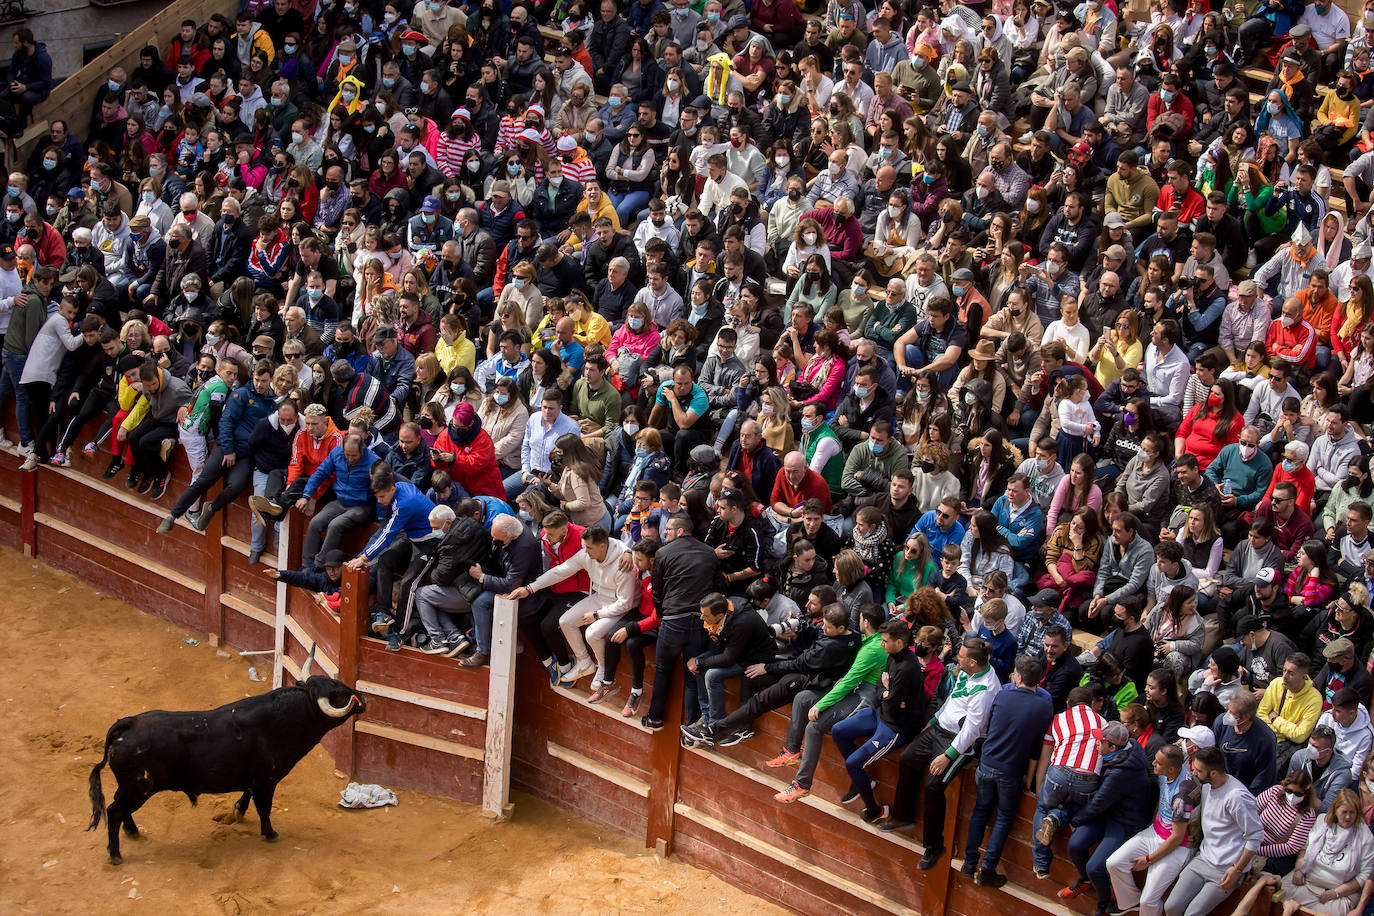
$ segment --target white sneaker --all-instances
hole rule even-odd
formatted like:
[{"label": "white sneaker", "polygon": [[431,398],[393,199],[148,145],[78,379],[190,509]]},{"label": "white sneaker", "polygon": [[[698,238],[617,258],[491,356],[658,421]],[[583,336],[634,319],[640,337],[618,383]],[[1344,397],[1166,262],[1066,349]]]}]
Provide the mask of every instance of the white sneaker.
[{"label": "white sneaker", "polygon": [[560,686],[572,686],[579,680],[594,673],[597,669],[596,664],[590,658],[577,660],[571,668],[560,677]]},{"label": "white sneaker", "polygon": [[26,456],[26,457],[32,455],[33,451],[33,447],[32,443],[20,443],[17,449],[20,454]]},{"label": "white sneaker", "polygon": [[39,464],[39,461],[37,457],[31,453],[30,453],[20,468],[21,471],[28,472],[35,471]]},{"label": "white sneaker", "polygon": [[1029,145],[1032,141],[1034,137],[1034,131],[1028,131],[1019,138],[1019,143],[1023,145]]},{"label": "white sneaker", "polygon": [[6,449],[14,447],[15,443],[2,433],[0,433],[0,448],[4,448]]}]

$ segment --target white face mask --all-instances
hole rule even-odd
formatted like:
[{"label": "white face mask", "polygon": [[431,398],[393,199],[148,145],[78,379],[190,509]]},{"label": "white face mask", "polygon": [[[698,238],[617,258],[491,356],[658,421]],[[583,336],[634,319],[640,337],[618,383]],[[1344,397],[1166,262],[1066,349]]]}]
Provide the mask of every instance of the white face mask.
[{"label": "white face mask", "polygon": [[990,193],[989,189],[983,186],[976,186],[975,191],[977,198],[981,200],[986,198]]},{"label": "white face mask", "polygon": [[1048,259],[1045,263],[1046,272],[1051,276],[1056,276],[1062,271],[1062,265],[1057,262]]},{"label": "white face mask", "polygon": [[1285,797],[1289,804],[1295,807],[1302,803],[1304,797],[1297,793],[1289,791],[1285,791]]},{"label": "white face mask", "polygon": [[843,166],[838,163],[831,163],[829,166],[829,172],[832,177],[837,178],[839,177],[843,170]]},{"label": "white face mask", "polygon": [[1248,462],[1253,459],[1257,451],[1257,446],[1241,444],[1239,446],[1239,452],[1243,460]]},{"label": "white face mask", "polygon": [[1281,318],[1282,325],[1286,328],[1291,328],[1295,326],[1296,322],[1296,318],[1288,315],[1282,315]]},{"label": "white face mask", "polygon": [[775,157],[775,164],[780,169],[787,169],[790,165],[790,157],[785,155],[780,155]]},{"label": "white face mask", "polygon": [[808,246],[816,245],[817,239],[817,234],[813,232],[803,233],[803,242]]},{"label": "white face mask", "polygon": [[1040,209],[1040,202],[1033,198],[1028,198],[1025,204],[1027,212],[1032,214],[1037,213]]},{"label": "white face mask", "polygon": [[891,218],[896,219],[900,217],[902,213],[902,207],[894,205],[888,205],[888,211]]}]

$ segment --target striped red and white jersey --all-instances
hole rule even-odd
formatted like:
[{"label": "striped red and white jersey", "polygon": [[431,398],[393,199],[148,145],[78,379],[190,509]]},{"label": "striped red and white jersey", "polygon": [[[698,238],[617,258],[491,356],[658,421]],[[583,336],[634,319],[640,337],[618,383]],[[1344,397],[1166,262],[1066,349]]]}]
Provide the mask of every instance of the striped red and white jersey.
[{"label": "striped red and white jersey", "polygon": [[1106,721],[1087,705],[1078,705],[1067,709],[1055,717],[1044,739],[1044,743],[1052,746],[1051,765],[1067,767],[1071,769],[1101,775],[1102,761],[1092,731],[1103,727]]}]

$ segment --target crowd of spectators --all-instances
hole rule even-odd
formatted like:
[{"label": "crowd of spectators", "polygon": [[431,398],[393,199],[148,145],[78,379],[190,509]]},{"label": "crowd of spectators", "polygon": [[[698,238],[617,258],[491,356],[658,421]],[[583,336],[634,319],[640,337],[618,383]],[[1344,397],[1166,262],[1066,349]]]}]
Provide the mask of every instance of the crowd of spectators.
[{"label": "crowd of spectators", "polygon": [[[343,567],[369,571],[371,634],[476,669],[488,663],[497,597],[514,599],[522,634],[557,686],[588,685],[587,703],[618,695],[622,655],[632,670],[621,714],[660,729],[677,668],[685,679],[683,743],[707,749],[746,742],[759,715],[788,710],[786,744],[767,766],[798,769],[778,802],[804,798],[832,741],[851,777],[841,799],[886,831],[922,826],[925,870],[943,857],[945,786],[964,766],[976,767],[977,797],[962,869],[980,885],[1000,887],[999,861],[1024,788],[1037,793],[1034,872],[1045,880],[1062,830],[1079,877],[1058,896],[1095,895],[1098,913],[1202,916],[1253,872],[1255,894],[1281,889],[1286,908],[1342,915],[1371,902],[1374,823],[1371,409],[1374,369],[1371,195],[1374,191],[1374,10],[1355,21],[1330,1],[1136,4],[882,0],[599,0],[514,2],[251,0],[237,17],[183,22],[176,39],[110,71],[84,124],[58,120],[8,182],[0,231],[1,405],[14,399],[24,471],[110,453],[103,475],[156,502],[166,497],[172,451],[183,448],[193,475],[157,529],[205,528],[241,497],[253,509],[250,562],[260,563],[287,512],[308,516],[301,567],[263,572],[336,601]],[[20,30],[7,103],[23,118],[43,91],[41,45]],[[865,768],[884,755],[897,760],[896,796],[882,803]],[[1241,71],[1255,63],[1277,68],[1256,113]]]}]

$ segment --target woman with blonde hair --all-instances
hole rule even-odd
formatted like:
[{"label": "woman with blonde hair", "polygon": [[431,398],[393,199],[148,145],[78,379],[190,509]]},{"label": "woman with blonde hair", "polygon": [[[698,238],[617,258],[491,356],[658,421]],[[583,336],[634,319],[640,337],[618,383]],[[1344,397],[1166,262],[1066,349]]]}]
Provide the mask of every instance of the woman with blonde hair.
[{"label": "woman with blonde hair", "polygon": [[894,560],[887,584],[885,600],[889,606],[902,603],[930,580],[937,570],[936,564],[932,561],[929,542],[921,532],[913,531],[908,537],[903,549]]},{"label": "woman with blonde hair", "polygon": [[514,304],[522,310],[526,326],[533,328],[537,326],[544,316],[544,297],[536,284],[537,274],[534,263],[526,261],[518,264],[511,270],[512,280],[505,284],[497,302],[497,307],[507,304]]},{"label": "woman with blonde hair", "polygon": [[506,331],[513,331],[519,335],[522,342],[522,350],[527,356],[530,350],[531,329],[525,318],[525,311],[523,304],[509,301],[496,307],[495,320],[488,328],[486,349],[488,358],[499,352],[499,336]]},{"label": "woman with blonde hair", "polygon": [[352,319],[355,327],[362,327],[366,319],[371,318],[376,299],[387,293],[395,294],[397,290],[394,280],[379,258],[373,257],[364,263],[361,272],[361,279],[355,294],[356,299]]},{"label": "woman with blonde hair", "polygon": [[866,576],[866,567],[864,562],[853,549],[843,549],[836,555],[833,563],[836,595],[849,614],[851,628],[857,628],[859,619],[859,608],[876,600]]},{"label": "woman with blonde hair", "polygon": [[1361,331],[1370,323],[1371,313],[1374,309],[1374,282],[1366,275],[1361,274],[1351,279],[1348,299],[1339,305],[1333,318],[1330,333],[1333,354],[1338,358],[1343,372],[1349,365],[1352,354],[1359,345]]},{"label": "woman with blonde hair", "polygon": [[447,403],[451,396],[449,385],[449,374],[444,371],[436,355],[432,352],[421,353],[415,360],[415,385],[412,390],[416,396],[416,405],[423,405],[432,401],[437,401],[442,405]]},{"label": "woman with blonde hair", "polygon": [[1139,325],[1140,313],[1132,309],[1127,309],[1118,313],[1110,330],[1106,330],[1089,352],[1088,359],[1096,362],[1095,378],[1105,387],[1120,377],[1127,368],[1138,367],[1143,361],[1143,343],[1139,336]]},{"label": "woman with blonde hair", "polygon": [[298,374],[295,368],[289,365],[280,365],[274,370],[271,385],[272,390],[277,399],[281,399],[289,396],[298,381]]},{"label": "woman with blonde hair", "polygon": [[484,397],[477,409],[483,430],[491,436],[503,479],[518,471],[521,466],[521,448],[530,411],[516,380],[506,376],[497,376],[492,392]]},{"label": "woman with blonde hair", "polygon": [[774,386],[766,389],[761,393],[758,421],[761,427],[764,442],[780,460],[796,448],[795,432],[789,418],[789,407],[787,393],[780,387]]}]

